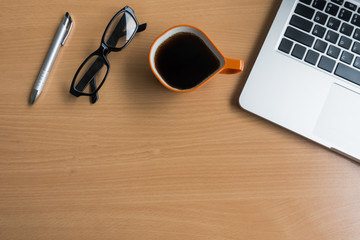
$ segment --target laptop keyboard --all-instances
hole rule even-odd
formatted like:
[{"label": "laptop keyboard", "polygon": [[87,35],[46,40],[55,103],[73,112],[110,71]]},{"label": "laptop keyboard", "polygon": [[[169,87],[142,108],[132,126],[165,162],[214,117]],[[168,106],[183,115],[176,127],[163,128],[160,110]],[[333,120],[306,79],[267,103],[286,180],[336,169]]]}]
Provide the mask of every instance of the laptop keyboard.
[{"label": "laptop keyboard", "polygon": [[359,5],[343,0],[298,0],[283,36],[278,47],[279,50],[306,63],[314,66],[360,86],[360,9]]}]

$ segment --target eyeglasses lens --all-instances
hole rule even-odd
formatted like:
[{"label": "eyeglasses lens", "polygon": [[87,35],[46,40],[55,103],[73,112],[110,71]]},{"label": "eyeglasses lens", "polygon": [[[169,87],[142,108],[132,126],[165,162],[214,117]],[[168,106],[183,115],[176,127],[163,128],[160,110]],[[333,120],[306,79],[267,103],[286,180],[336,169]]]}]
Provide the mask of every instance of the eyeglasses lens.
[{"label": "eyeglasses lens", "polygon": [[123,12],[119,14],[118,14],[112,22],[110,26],[108,28],[105,34],[105,43],[109,46],[107,47],[118,48],[122,48],[132,37],[135,33],[137,24],[136,23],[134,18],[127,12]]},{"label": "eyeglasses lens", "polygon": [[74,86],[76,90],[84,93],[93,94],[105,78],[108,68],[103,57],[102,57],[95,55],[87,59],[87,60],[80,70],[75,80],[75,82]]}]

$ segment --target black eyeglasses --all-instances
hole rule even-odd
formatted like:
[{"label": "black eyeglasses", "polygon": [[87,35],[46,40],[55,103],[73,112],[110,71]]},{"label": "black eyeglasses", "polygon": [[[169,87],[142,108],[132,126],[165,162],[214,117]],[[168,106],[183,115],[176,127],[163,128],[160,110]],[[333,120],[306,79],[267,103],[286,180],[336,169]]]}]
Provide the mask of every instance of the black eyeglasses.
[{"label": "black eyeglasses", "polygon": [[98,99],[98,92],[105,81],[109,72],[110,66],[107,56],[110,52],[119,52],[127,46],[133,38],[137,32],[141,32],[145,30],[147,25],[146,23],[139,25],[133,11],[130,7],[126,6],[117,13],[111,20],[107,26],[103,34],[100,47],[86,58],[84,62],[81,64],[74,77],[70,89],[70,93],[77,97],[84,95],[91,97],[91,103],[95,103]]}]

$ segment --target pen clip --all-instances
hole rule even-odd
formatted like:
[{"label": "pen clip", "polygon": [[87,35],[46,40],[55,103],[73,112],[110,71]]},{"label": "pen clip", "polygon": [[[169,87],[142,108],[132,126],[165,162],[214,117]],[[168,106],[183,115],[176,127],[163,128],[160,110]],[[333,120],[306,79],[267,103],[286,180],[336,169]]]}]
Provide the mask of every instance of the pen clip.
[{"label": "pen clip", "polygon": [[66,24],[67,30],[66,34],[61,44],[63,46],[68,37],[73,26],[73,21],[69,13],[67,12],[64,19],[64,24]]}]

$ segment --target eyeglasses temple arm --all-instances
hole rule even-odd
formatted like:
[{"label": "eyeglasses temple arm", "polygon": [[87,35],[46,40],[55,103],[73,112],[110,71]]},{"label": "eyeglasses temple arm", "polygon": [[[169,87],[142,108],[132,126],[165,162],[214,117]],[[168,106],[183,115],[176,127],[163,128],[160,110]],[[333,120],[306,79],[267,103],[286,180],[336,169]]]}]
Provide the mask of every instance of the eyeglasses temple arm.
[{"label": "eyeglasses temple arm", "polygon": [[147,26],[147,23],[146,23],[139,25],[137,32],[141,32],[145,30],[146,30]]},{"label": "eyeglasses temple arm", "polygon": [[[90,88],[91,92],[95,92],[96,90],[96,83],[94,78],[93,77],[90,81]],[[98,94],[98,93],[97,91],[94,95],[90,96],[90,102],[93,104],[97,102],[99,97]]]}]

